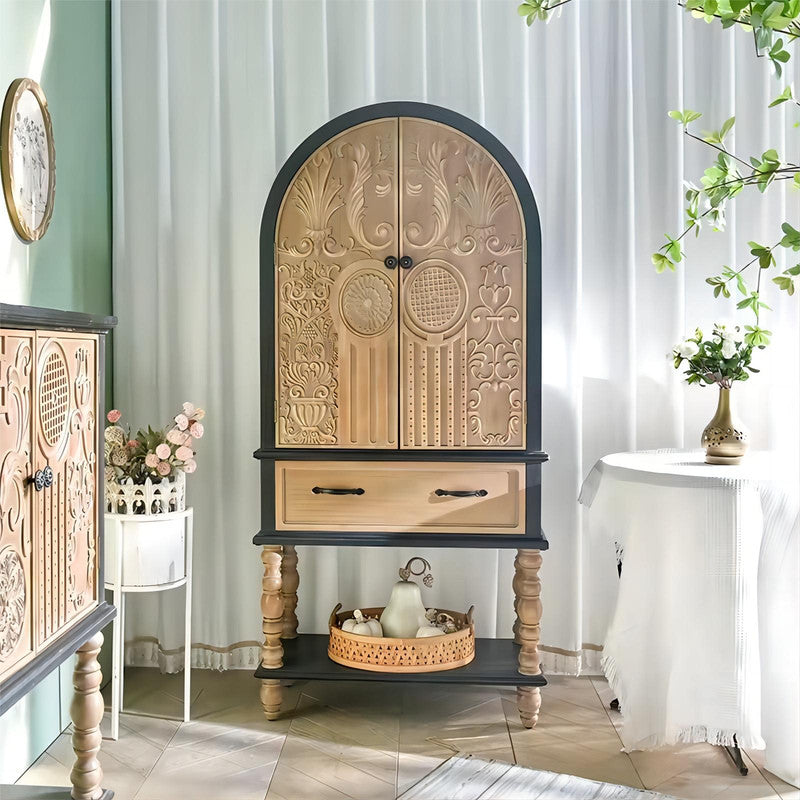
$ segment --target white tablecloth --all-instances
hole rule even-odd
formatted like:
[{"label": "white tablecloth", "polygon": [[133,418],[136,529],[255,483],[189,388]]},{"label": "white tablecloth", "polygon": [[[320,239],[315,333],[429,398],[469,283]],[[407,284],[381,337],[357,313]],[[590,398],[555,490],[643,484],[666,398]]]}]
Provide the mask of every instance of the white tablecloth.
[{"label": "white tablecloth", "polygon": [[790,783],[800,786],[800,533],[797,478],[781,471],[766,454],[751,454],[738,466],[706,466],[702,453],[669,452],[611,454],[596,463],[583,484],[580,500],[587,508],[590,535],[622,548],[622,570],[616,607],[604,646],[603,662],[606,675],[621,703],[623,719],[622,738],[626,749],[645,749],[684,741],[732,745],[734,735],[742,748],[766,749],[766,767]]}]

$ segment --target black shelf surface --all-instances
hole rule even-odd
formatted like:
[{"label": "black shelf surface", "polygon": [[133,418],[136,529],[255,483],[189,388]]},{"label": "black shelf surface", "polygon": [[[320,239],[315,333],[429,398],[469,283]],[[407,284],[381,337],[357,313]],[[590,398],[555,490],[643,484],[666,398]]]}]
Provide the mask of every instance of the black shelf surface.
[{"label": "black shelf surface", "polygon": [[338,447],[296,448],[266,448],[262,447],[253,452],[254,458],[261,460],[370,461],[390,461],[401,462],[432,461],[495,463],[543,463],[549,460],[548,454],[541,451],[510,450],[467,450],[445,449],[349,449]]},{"label": "black shelf surface", "polygon": [[459,548],[526,549],[549,550],[549,543],[542,532],[538,537],[529,535],[430,533],[422,532],[349,532],[307,531],[261,531],[253,537],[253,545],[284,545],[353,546]]},{"label": "black shelf surface", "polygon": [[327,654],[328,636],[323,634],[301,634],[295,639],[282,641],[284,649],[284,667],[277,669],[266,669],[259,664],[254,676],[259,679],[288,680],[338,680],[388,682],[434,683],[489,685],[544,686],[548,683],[543,675],[522,675],[517,670],[519,647],[510,639],[477,639],[475,658],[470,664],[451,670],[423,673],[397,673],[375,672],[342,666],[330,660]]}]

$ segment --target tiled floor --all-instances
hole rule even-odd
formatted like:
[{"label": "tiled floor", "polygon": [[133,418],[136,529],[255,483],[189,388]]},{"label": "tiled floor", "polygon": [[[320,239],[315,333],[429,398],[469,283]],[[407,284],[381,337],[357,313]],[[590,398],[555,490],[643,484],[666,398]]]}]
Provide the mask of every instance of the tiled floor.
[{"label": "tiled floor", "polygon": [[[163,676],[156,670],[128,669],[126,673],[126,708],[118,741],[104,740],[101,756],[107,786],[122,800],[391,800],[455,753],[465,753],[588,778],[651,789],[689,800],[800,800],[800,793],[763,769],[759,754],[744,754],[751,774],[740,778],[723,751],[704,744],[657,752],[624,754],[616,730],[620,715],[607,709],[611,691],[603,680],[554,677],[543,693],[543,708],[537,728],[528,732],[519,723],[513,690],[471,687],[418,686],[357,683],[299,683],[287,688],[284,719],[268,724],[261,713],[256,682],[248,671],[194,672],[192,723],[180,724],[182,682],[179,675]],[[68,733],[62,734],[19,781],[26,784],[67,785],[73,757]]]}]

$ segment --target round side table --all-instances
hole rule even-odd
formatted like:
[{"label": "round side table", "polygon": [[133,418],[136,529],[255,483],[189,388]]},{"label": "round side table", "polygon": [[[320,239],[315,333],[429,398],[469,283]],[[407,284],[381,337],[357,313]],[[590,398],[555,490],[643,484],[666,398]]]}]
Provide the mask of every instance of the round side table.
[{"label": "round side table", "polygon": [[113,621],[111,731],[111,738],[117,740],[119,733],[119,715],[123,706],[125,614],[125,594],[132,592],[158,592],[185,586],[184,697],[184,722],[190,720],[192,552],[193,522],[193,508],[188,508],[184,511],[155,515],[105,515],[105,588],[113,591],[113,603],[119,611]]}]

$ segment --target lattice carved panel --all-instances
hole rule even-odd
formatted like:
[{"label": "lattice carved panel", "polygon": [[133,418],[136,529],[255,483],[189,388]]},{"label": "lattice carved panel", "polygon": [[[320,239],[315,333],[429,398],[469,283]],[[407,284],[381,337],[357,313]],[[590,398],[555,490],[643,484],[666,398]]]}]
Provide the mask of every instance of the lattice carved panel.
[{"label": "lattice carved panel", "polygon": [[404,118],[400,119],[401,184],[401,254],[412,257],[415,266],[401,274],[401,446],[405,448],[514,449],[524,448],[525,366],[525,230],[519,203],[510,180],[488,152],[463,134],[447,126],[427,120]]},{"label": "lattice carved panel", "polygon": [[37,586],[36,640],[39,645],[59,634],[90,610],[97,602],[97,540],[98,500],[96,493],[99,465],[96,445],[97,429],[97,336],[65,333],[49,334],[39,332],[37,339],[37,376],[38,428],[35,438],[33,470],[49,467],[53,473],[53,484],[34,495],[34,511],[37,534]]},{"label": "lattice carved panel", "polygon": [[30,331],[7,330],[0,331],[0,678],[6,677],[27,662],[33,654],[33,604],[31,595],[32,577],[32,538],[31,491],[27,483],[31,470],[31,444],[34,336]]},{"label": "lattice carved panel", "polygon": [[397,270],[384,266],[386,256],[397,256],[397,119],[374,121],[352,128],[319,148],[301,167],[286,192],[276,226],[276,439],[279,446],[394,447],[397,442]]}]

